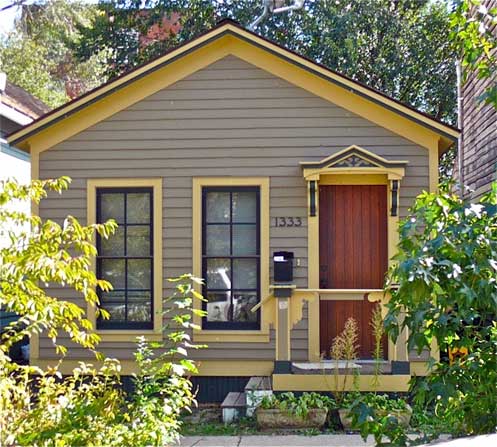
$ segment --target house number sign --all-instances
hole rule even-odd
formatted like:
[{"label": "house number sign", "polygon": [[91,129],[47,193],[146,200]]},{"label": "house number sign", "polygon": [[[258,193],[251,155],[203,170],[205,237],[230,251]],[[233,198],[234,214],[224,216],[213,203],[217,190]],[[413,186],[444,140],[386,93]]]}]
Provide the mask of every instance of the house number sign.
[{"label": "house number sign", "polygon": [[300,227],[303,225],[302,218],[300,217],[274,217],[273,219],[275,228],[276,227]]}]

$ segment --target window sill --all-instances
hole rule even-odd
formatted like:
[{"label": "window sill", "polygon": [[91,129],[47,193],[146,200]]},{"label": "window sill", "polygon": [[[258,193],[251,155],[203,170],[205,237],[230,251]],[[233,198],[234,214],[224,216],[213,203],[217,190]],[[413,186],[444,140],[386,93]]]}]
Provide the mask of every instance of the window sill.
[{"label": "window sill", "polygon": [[101,338],[101,342],[131,342],[136,343],[138,337],[143,336],[148,341],[163,341],[163,336],[162,332],[147,330],[102,330],[104,329],[96,331],[97,335]]},{"label": "window sill", "polygon": [[193,342],[231,342],[254,343],[268,343],[270,340],[270,336],[269,331],[251,330],[244,331],[242,330],[195,330],[193,333]]}]

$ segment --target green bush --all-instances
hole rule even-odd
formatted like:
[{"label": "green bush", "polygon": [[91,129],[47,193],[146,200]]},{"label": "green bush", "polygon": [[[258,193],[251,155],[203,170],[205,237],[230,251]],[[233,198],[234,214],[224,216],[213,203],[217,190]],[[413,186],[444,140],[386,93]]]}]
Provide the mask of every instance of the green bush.
[{"label": "green bush", "polygon": [[409,217],[401,223],[399,253],[396,257],[397,262],[389,276],[389,289],[391,296],[385,321],[387,331],[394,340],[403,328],[408,328],[408,349],[416,348],[420,352],[436,342],[442,353],[465,348],[469,354],[454,358],[451,362],[430,359],[431,372],[425,379],[419,378],[411,384],[416,404],[426,408],[434,408],[437,415],[445,421],[445,429],[457,434],[478,434],[494,432],[496,428],[497,404],[497,225],[497,183],[478,203],[469,203],[445,190],[438,194],[424,193],[418,197]]},{"label": "green bush", "polygon": [[[15,210],[11,205],[18,200],[30,200],[38,204],[49,192],[60,192],[68,186],[70,179],[36,181],[26,187],[10,181],[0,183],[0,233],[11,241],[11,245],[0,249],[0,308],[16,313],[20,317],[5,329],[0,338],[0,445],[51,446],[167,446],[179,438],[180,413],[195,403],[188,375],[196,372],[194,363],[187,358],[187,350],[198,346],[191,345],[188,331],[193,328],[192,313],[203,313],[193,309],[193,300],[202,298],[194,289],[193,284],[200,281],[188,274],[172,280],[175,290],[165,307],[169,323],[164,329],[164,342],[151,344],[141,337],[135,356],[138,373],[133,377],[134,392],[124,395],[119,377],[120,365],[116,359],[104,359],[100,369],[83,363],[65,378],[56,367],[43,370],[35,366],[17,365],[8,357],[12,343],[45,331],[63,356],[68,350],[57,343],[59,332],[65,332],[73,342],[91,350],[101,359],[96,350],[99,338],[94,332],[82,308],[75,304],[49,296],[39,284],[52,284],[73,288],[91,304],[99,304],[95,288],[110,290],[111,284],[97,279],[90,265],[97,252],[92,242],[96,232],[106,238],[117,228],[114,222],[84,227],[72,216],[65,219],[63,225]],[[107,314],[101,310],[100,315],[105,318]]]},{"label": "green bush", "polygon": [[259,408],[266,409],[277,409],[306,419],[310,409],[329,409],[335,406],[334,400],[330,397],[312,392],[303,392],[300,397],[295,396],[293,392],[288,392],[277,395],[266,396],[262,399],[259,405]]}]

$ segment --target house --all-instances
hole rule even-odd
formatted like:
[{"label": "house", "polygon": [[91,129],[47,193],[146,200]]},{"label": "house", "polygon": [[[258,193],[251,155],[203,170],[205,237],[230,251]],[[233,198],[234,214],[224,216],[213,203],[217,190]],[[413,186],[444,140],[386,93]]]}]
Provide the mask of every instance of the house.
[{"label": "house", "polygon": [[[476,72],[470,72],[466,81],[461,85],[460,117],[459,117],[462,133],[459,146],[457,178],[464,187],[465,196],[472,199],[477,198],[490,190],[491,183],[497,181],[497,110],[490,104],[485,104],[480,98],[489,87],[497,85],[497,67],[494,67],[494,73],[487,78],[479,79]],[[481,4],[489,9],[496,6],[495,0],[484,0]],[[497,34],[497,24],[489,24],[489,33]],[[497,54],[497,49],[493,48],[493,54]]]},{"label": "house", "polygon": [[[42,218],[61,219],[69,213],[86,223],[98,222],[113,216],[121,226],[110,245],[100,241],[97,273],[114,284],[114,291],[101,295],[102,306],[112,314],[109,321],[96,321],[93,307],[87,309],[101,337],[100,352],[122,360],[124,375],[134,370],[134,338],[142,333],[152,340],[162,339],[162,297],[172,292],[166,278],[190,272],[207,280],[203,290],[207,315],[192,334],[194,342],[208,344],[208,348],[189,353],[199,362],[199,382],[209,391],[211,400],[244,384],[251,376],[271,376],[274,390],[328,390],[329,378],[317,364],[348,316],[358,319],[363,372],[359,379],[360,389],[369,389],[371,376],[366,372],[372,344],[368,320],[375,302],[385,302],[382,290],[385,272],[397,246],[397,224],[420,191],[437,189],[439,156],[459,138],[458,130],[249,32],[232,21],[223,21],[209,32],[47,114],[8,137],[8,142],[32,154],[32,178],[51,178],[67,175],[73,179],[71,188],[61,196],[52,195],[39,206]],[[380,381],[384,391],[405,391],[411,374],[424,374],[426,357],[407,353],[404,334],[396,344],[385,340],[385,374]],[[273,272],[273,253],[294,252],[292,283],[275,283]],[[43,366],[53,364],[57,358],[50,340],[42,335],[31,348],[31,362]],[[81,360],[92,360],[92,354],[72,344],[64,364],[69,368]],[[50,293],[84,304],[79,296],[60,288]]]},{"label": "house", "polygon": [[50,110],[44,103],[20,87],[8,81],[4,73],[0,73],[0,178],[3,179],[14,175],[18,180],[25,181],[29,181],[30,176],[29,159],[29,154],[8,145],[5,136],[32,122],[35,119],[46,113]]},{"label": "house", "polygon": [[[13,132],[30,123],[35,119],[49,111],[48,107],[41,101],[20,87],[8,81],[4,73],[0,73],[0,181],[9,178],[13,178],[22,183],[28,183],[30,179],[30,158],[29,154],[9,145],[5,139],[6,135]],[[0,332],[10,323],[17,318],[16,314],[0,310]],[[10,354],[16,360],[22,360],[21,345],[17,344]],[[18,204],[14,207],[18,211],[29,212],[30,205],[27,201]],[[5,247],[10,241],[8,237],[2,234],[0,238],[0,247]]]}]

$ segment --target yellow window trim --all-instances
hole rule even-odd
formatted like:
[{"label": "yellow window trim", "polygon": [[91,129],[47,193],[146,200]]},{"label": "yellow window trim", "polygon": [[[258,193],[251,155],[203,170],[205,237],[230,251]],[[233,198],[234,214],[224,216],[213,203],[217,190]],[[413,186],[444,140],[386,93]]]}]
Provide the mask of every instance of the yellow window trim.
[{"label": "yellow window trim", "polygon": [[[193,274],[200,278],[202,274],[202,188],[210,186],[258,186],[260,190],[260,285],[261,299],[269,295],[269,230],[270,226],[269,217],[269,189],[270,181],[268,177],[193,177],[193,186],[192,215],[193,216],[192,229]],[[193,331],[193,338],[195,342],[245,342],[249,343],[260,342],[269,342],[270,334],[269,325],[274,322],[274,309],[268,304],[261,307],[261,327],[259,331],[249,330],[245,331],[241,330],[207,330],[197,329]],[[200,329],[202,321],[199,315],[193,315],[193,321]],[[194,304],[196,309],[201,309],[201,303],[196,300]],[[197,285],[197,291],[201,294],[201,286]]]},{"label": "yellow window trim", "polygon": [[[153,266],[153,272],[154,282],[153,286],[154,296],[154,305],[153,330],[95,330],[103,342],[132,342],[136,341],[136,337],[142,335],[151,341],[158,341],[162,340],[162,306],[163,308],[162,261],[163,256],[162,247],[162,178],[115,178],[111,179],[87,179],[87,221],[88,225],[96,223],[96,192],[97,188],[102,188],[149,187],[153,187],[153,251],[154,255]],[[87,304],[87,317],[96,329],[95,306]],[[92,267],[95,272],[95,262],[92,262]]]}]

